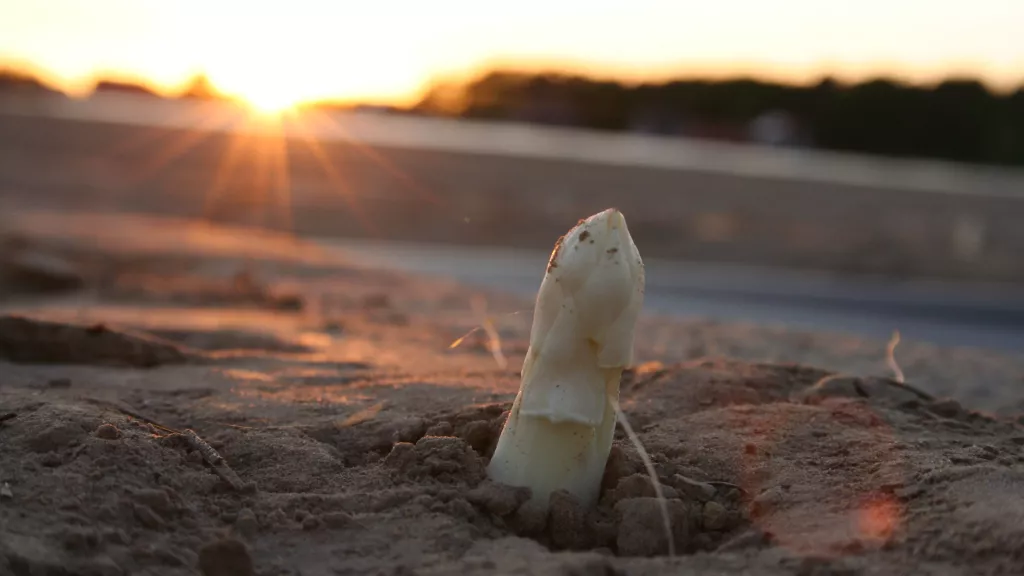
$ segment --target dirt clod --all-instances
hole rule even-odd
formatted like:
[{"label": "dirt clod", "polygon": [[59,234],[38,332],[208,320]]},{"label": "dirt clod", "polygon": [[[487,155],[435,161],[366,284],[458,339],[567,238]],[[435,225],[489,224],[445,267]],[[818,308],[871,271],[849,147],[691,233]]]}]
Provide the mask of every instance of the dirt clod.
[{"label": "dirt clod", "polygon": [[621,479],[643,471],[643,464],[635,450],[631,448],[627,450],[617,442],[612,445],[602,480],[602,490],[611,490],[617,487]]},{"label": "dirt clod", "polygon": [[[618,520],[617,550],[620,556],[651,556],[668,554],[669,549],[661,509],[657,498],[643,497],[621,500],[616,504],[615,509]],[[672,526],[672,536],[677,551],[686,550],[690,545],[692,519],[689,507],[679,500],[668,500],[667,504]]]},{"label": "dirt clod", "polygon": [[110,423],[105,423],[96,428],[95,435],[98,438],[106,440],[115,440],[121,437],[122,435],[121,431],[114,425]]},{"label": "dirt clod", "polygon": [[7,315],[0,317],[0,358],[17,363],[36,364],[43,363],[66,364],[84,364],[146,368],[166,364],[185,363],[187,355],[171,344],[114,331],[104,326],[85,327]]},{"label": "dirt clod", "polygon": [[144,489],[134,492],[134,498],[137,503],[147,507],[151,509],[162,517],[167,518],[174,514],[175,508],[168,494],[165,490],[157,489]]},{"label": "dirt clod", "polygon": [[728,512],[726,508],[717,502],[712,501],[704,502],[702,515],[703,525],[706,530],[718,531],[726,528],[728,521]]},{"label": "dirt clod", "polygon": [[440,481],[457,483],[464,482],[475,485],[484,478],[484,469],[481,459],[464,440],[454,437],[444,437],[424,436],[413,445],[405,443],[396,443],[385,460],[385,465],[395,469],[411,478],[431,477]]},{"label": "dirt clod", "polygon": [[[622,478],[613,490],[606,492],[601,503],[609,507],[614,507],[616,503],[623,499],[645,497],[656,497],[656,492],[651,479],[645,474],[638,473]],[[664,498],[678,498],[678,494],[675,489],[669,486],[662,485],[661,487]]]},{"label": "dirt clod", "polygon": [[544,503],[534,500],[530,500],[519,506],[509,524],[517,535],[533,538],[538,538],[542,536],[547,528],[548,520],[548,508]]},{"label": "dirt clod", "polygon": [[934,401],[928,405],[928,410],[940,416],[947,418],[954,418],[963,413],[963,407],[957,400],[949,398],[945,398]]},{"label": "dirt clod", "polygon": [[425,435],[430,436],[452,436],[454,432],[454,428],[450,422],[442,421],[432,426],[427,429]]},{"label": "dirt clod", "polygon": [[321,519],[328,528],[335,529],[344,528],[352,525],[355,521],[351,515],[345,512],[336,511],[327,513],[322,516]]},{"label": "dirt clod", "polygon": [[553,546],[557,549],[582,550],[588,548],[592,545],[592,539],[588,530],[587,513],[577,498],[567,491],[559,490],[550,494],[548,522],[548,535]]},{"label": "dirt clod", "polygon": [[199,556],[199,568],[204,576],[252,576],[254,572],[253,562],[248,548],[243,542],[233,539],[225,539],[207,544],[200,549]]},{"label": "dirt clod", "polygon": [[302,526],[303,530],[308,531],[312,531],[318,529],[322,524],[319,518],[313,515],[307,515],[302,521]]},{"label": "dirt clod", "polygon": [[46,293],[54,293],[69,292],[81,289],[86,284],[75,263],[50,251],[31,246],[28,242],[18,243],[5,239],[0,249],[0,296],[11,294],[29,294],[36,296]]},{"label": "dirt clod", "polygon": [[525,502],[530,498],[530,489],[513,487],[489,481],[485,481],[468,492],[466,497],[469,502],[497,516],[507,516],[513,513]]},{"label": "dirt clod", "polygon": [[460,437],[466,441],[475,451],[482,454],[486,454],[491,444],[497,440],[493,435],[493,427],[489,421],[477,420],[466,424],[461,432]]}]

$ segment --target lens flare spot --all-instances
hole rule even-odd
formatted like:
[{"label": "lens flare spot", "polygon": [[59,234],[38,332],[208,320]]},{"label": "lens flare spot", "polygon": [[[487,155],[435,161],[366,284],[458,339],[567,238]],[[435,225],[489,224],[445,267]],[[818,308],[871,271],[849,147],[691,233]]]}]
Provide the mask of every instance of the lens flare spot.
[{"label": "lens flare spot", "polygon": [[877,543],[882,543],[888,541],[900,524],[900,506],[891,496],[877,496],[867,501],[856,512],[856,527],[859,534],[863,539]]}]

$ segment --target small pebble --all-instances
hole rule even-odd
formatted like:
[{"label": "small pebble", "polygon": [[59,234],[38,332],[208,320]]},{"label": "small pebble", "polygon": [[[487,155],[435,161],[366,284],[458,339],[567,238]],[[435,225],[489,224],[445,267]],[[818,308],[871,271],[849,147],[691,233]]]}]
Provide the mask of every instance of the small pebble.
[{"label": "small pebble", "polygon": [[96,437],[106,440],[114,440],[120,438],[122,434],[120,430],[115,425],[108,423],[104,423],[97,428],[95,432]]},{"label": "small pebble", "polygon": [[105,555],[98,555],[83,563],[75,573],[79,573],[100,576],[121,576],[125,573],[119,565],[111,558]]},{"label": "small pebble", "polygon": [[710,500],[715,496],[716,490],[714,486],[705,482],[701,482],[677,473],[673,478],[673,483],[676,489],[688,497],[701,502],[706,502]]},{"label": "small pebble", "polygon": [[185,548],[180,548],[175,552],[182,560],[185,566],[192,567],[196,566],[198,562],[198,554],[191,549]]},{"label": "small pebble", "polygon": [[154,554],[156,558],[160,560],[163,564],[171,566],[182,566],[186,565],[186,560],[174,550],[169,548],[160,547],[156,549]]},{"label": "small pebble", "polygon": [[281,508],[276,508],[267,515],[265,519],[267,524],[271,526],[278,526],[286,524],[288,521],[287,515]]},{"label": "small pebble", "polygon": [[350,514],[343,512],[330,512],[322,516],[323,521],[327,527],[334,529],[342,528],[347,526],[354,522],[354,520]]},{"label": "small pebble", "polygon": [[425,434],[427,436],[451,436],[455,430],[449,422],[443,421],[428,428]]},{"label": "small pebble", "polygon": [[473,506],[466,500],[461,498],[457,498],[446,503],[444,510],[449,514],[455,517],[469,520],[476,517],[477,513]]},{"label": "small pebble", "polygon": [[317,529],[320,525],[320,520],[315,516],[309,514],[302,522],[302,526],[303,530],[310,531]]},{"label": "small pebble", "polygon": [[149,507],[141,504],[135,504],[133,508],[135,517],[146,527],[152,529],[157,529],[161,527],[163,523],[159,516]]},{"label": "small pebble", "polygon": [[957,400],[949,398],[936,400],[927,407],[930,411],[940,416],[948,418],[953,418],[960,414],[963,410],[962,406]]},{"label": "small pebble", "polygon": [[248,539],[252,539],[255,535],[258,529],[258,522],[255,513],[249,508],[242,508],[238,513],[235,523],[235,527],[241,535]]},{"label": "small pebble", "polygon": [[763,516],[776,508],[782,500],[784,496],[782,489],[776,486],[766,490],[754,498],[751,507],[751,515],[755,517]]},{"label": "small pebble", "polygon": [[137,502],[150,508],[161,516],[167,517],[174,513],[175,508],[171,501],[167,492],[159,489],[143,489],[134,492],[134,498]]},{"label": "small pebble", "polygon": [[895,489],[893,493],[896,497],[902,500],[910,500],[915,498],[922,494],[924,491],[923,487],[919,485],[912,485]]},{"label": "small pebble", "polygon": [[8,483],[5,481],[0,489],[0,498],[5,499],[13,499],[13,493]]},{"label": "small pebble", "polygon": [[719,546],[717,552],[732,552],[745,549],[754,548],[759,548],[774,542],[774,537],[771,533],[755,527],[747,530]]},{"label": "small pebble", "polygon": [[728,519],[728,512],[726,508],[717,502],[711,501],[704,503],[702,517],[704,529],[716,531],[721,530],[726,527]]},{"label": "small pebble", "polygon": [[46,467],[56,467],[61,465],[62,463],[61,457],[55,452],[49,452],[43,456],[41,460],[41,464]]},{"label": "small pebble", "polygon": [[96,548],[99,542],[99,536],[96,531],[88,528],[82,528],[69,526],[62,529],[58,532],[64,548],[68,550],[81,552]]},{"label": "small pebble", "polygon": [[131,540],[128,534],[124,530],[117,528],[112,528],[105,531],[102,536],[103,540],[108,543],[117,545],[126,546],[131,544]]}]

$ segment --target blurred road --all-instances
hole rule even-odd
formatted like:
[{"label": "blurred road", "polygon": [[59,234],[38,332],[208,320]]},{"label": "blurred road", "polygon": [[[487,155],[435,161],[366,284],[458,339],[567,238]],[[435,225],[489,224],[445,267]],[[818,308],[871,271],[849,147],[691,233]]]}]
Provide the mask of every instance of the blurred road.
[{"label": "blurred road", "polygon": [[358,112],[311,112],[272,122],[220,104],[132,98],[0,100],[0,198],[48,208],[128,211],[210,217],[222,222],[258,224],[307,235],[542,249],[580,217],[614,205],[628,215],[635,239],[648,257],[915,278],[1024,282],[1024,171],[926,161],[896,160],[832,153],[499,123],[471,122]]},{"label": "blurred road", "polygon": [[[781,269],[646,259],[647,283],[645,313],[780,325],[815,330],[852,333],[885,340],[898,328],[904,340],[916,340],[945,345],[978,347],[1014,352],[1024,351],[1024,296],[1020,291],[994,286],[859,279]],[[321,242],[344,249],[347,256],[359,263],[457,279],[467,284],[500,289],[530,297],[537,291],[549,255],[543,251],[468,247],[419,243],[343,240],[331,238]]]}]

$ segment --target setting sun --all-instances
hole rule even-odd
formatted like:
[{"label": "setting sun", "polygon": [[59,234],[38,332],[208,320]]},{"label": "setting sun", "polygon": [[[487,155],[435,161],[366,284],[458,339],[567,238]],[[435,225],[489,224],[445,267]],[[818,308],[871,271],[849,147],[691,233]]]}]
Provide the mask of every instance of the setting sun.
[{"label": "setting sun", "polygon": [[0,62],[15,67],[30,65],[62,88],[86,94],[97,75],[109,74],[143,79],[160,92],[172,94],[197,74],[204,74],[219,90],[265,111],[278,111],[302,102],[322,100],[412,103],[435,78],[471,74],[496,66],[559,70],[615,77],[631,82],[689,75],[716,77],[748,75],[783,81],[813,81],[825,73],[846,81],[881,74],[921,83],[953,74],[976,76],[1009,89],[1018,86],[1024,56],[1024,46],[1017,40],[1024,4],[1013,0],[978,0],[968,12],[957,5],[905,0],[895,9],[891,0],[866,0],[835,10],[820,10],[812,0],[779,0],[769,5],[751,0],[732,0],[693,7],[686,3],[643,0],[631,4],[524,0],[511,12],[495,11],[489,4],[459,0],[438,3],[357,3],[298,0],[288,3],[182,0],[164,4],[131,0],[48,0],[36,2],[8,2],[0,19]]},{"label": "setting sun", "polygon": [[233,96],[259,113],[268,114],[278,114],[286,111],[296,106],[301,100],[282,91],[276,91],[272,89],[265,90],[261,89],[254,89],[251,91],[246,91]]}]

